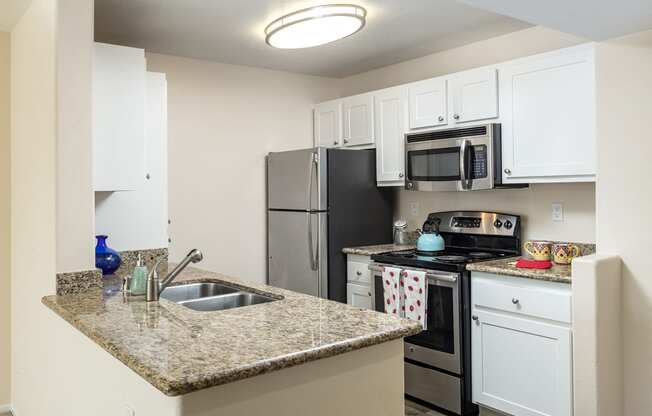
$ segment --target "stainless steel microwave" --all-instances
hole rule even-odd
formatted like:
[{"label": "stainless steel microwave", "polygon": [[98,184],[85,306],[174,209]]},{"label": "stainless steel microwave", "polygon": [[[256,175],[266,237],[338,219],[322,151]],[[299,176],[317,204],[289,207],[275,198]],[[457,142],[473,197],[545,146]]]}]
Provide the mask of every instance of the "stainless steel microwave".
[{"label": "stainless steel microwave", "polygon": [[478,126],[412,133],[406,135],[405,157],[406,175],[405,189],[419,191],[464,191],[500,188],[524,187],[528,185],[516,184],[503,185],[502,180],[501,134],[501,124],[487,124]]}]

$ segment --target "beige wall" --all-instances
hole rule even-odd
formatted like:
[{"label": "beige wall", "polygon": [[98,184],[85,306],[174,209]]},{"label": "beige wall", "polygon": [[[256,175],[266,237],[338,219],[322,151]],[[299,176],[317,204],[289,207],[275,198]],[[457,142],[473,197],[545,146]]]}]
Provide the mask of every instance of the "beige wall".
[{"label": "beige wall", "polygon": [[652,234],[650,218],[652,211],[652,189],[646,179],[652,175],[652,136],[650,132],[650,121],[652,117],[652,30],[601,43],[597,51],[598,113],[598,179],[596,191],[597,201],[597,237],[598,251],[604,253],[616,253],[622,257],[623,289],[623,317],[622,326],[624,345],[624,416],[648,415],[652,410],[652,400],[650,376],[652,372],[652,282],[649,247]]},{"label": "beige wall", "polygon": [[[507,190],[465,193],[445,192],[430,193],[399,190],[397,217],[408,219],[410,228],[420,227],[429,212],[459,209],[490,210],[524,215],[524,238],[570,240],[581,242],[595,242],[595,185],[586,184],[534,185],[527,190]],[[541,27],[535,27],[393,65],[345,78],[342,82],[343,96],[382,88],[451,73],[583,43],[584,39]],[[551,203],[564,203],[564,222],[552,222]],[[410,203],[419,203],[418,215],[412,216]]]},{"label": "beige wall", "polygon": [[0,32],[0,405],[6,404],[10,402],[10,283],[10,107],[10,33]]},{"label": "beige wall", "polygon": [[312,146],[312,104],[339,96],[338,82],[331,79],[154,54],[147,54],[148,70],[167,74],[168,88],[169,179],[170,245],[171,259],[180,259],[193,247],[201,249],[205,255],[202,267],[259,282],[266,281],[265,155],[269,152],[308,147]]},{"label": "beige wall", "polygon": [[94,248],[94,202],[92,166],[92,88],[93,20],[94,2],[86,0],[58,0],[57,45],[57,174],[56,178],[57,198],[57,272],[65,272],[95,269]]},{"label": "beige wall", "polygon": [[11,32],[11,129],[11,193],[12,231],[11,235],[12,363],[12,402],[18,415],[46,415],[48,387],[63,380],[51,370],[57,354],[47,348],[57,335],[47,316],[48,310],[39,302],[43,295],[55,293],[56,252],[56,74],[55,59],[56,35],[55,30],[56,0],[35,0]]}]

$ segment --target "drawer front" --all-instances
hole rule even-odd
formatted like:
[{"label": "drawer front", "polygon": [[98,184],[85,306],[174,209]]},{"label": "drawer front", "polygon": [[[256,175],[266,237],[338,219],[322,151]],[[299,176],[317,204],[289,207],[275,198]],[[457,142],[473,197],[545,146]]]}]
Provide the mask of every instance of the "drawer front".
[{"label": "drawer front", "polygon": [[472,302],[477,307],[482,307],[567,323],[572,323],[572,307],[570,287],[550,285],[549,282],[540,282],[528,279],[518,278],[500,278],[496,279],[483,277],[478,277],[473,276],[472,281]]},{"label": "drawer front", "polygon": [[348,261],[347,264],[347,277],[348,281],[358,283],[371,284],[371,274],[368,263],[364,263],[352,261]]},{"label": "drawer front", "polygon": [[462,388],[460,379],[452,376],[429,368],[416,365],[406,362],[404,374],[405,380],[405,394],[427,402],[432,403],[454,413],[461,413],[461,392]]}]

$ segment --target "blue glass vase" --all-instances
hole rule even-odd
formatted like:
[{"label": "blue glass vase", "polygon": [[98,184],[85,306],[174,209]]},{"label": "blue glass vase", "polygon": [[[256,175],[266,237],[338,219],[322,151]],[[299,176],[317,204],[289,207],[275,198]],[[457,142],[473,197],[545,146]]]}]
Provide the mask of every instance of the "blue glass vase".
[{"label": "blue glass vase", "polygon": [[118,252],[107,246],[106,241],[109,236],[103,235],[96,235],[97,243],[95,251],[96,253],[96,267],[102,270],[102,275],[109,275],[115,272],[119,267],[121,263],[121,258]]}]

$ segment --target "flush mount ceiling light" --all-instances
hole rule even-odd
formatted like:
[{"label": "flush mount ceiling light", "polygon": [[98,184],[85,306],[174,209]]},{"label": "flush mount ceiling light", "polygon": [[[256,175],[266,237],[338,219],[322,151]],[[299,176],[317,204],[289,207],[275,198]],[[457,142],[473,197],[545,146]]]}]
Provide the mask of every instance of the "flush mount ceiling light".
[{"label": "flush mount ceiling light", "polygon": [[284,49],[295,49],[312,47],[326,44],[347,37],[361,30],[365,24],[366,16],[366,10],[359,6],[347,4],[330,4],[303,9],[283,16],[269,24],[265,29],[266,43],[273,47]]}]

